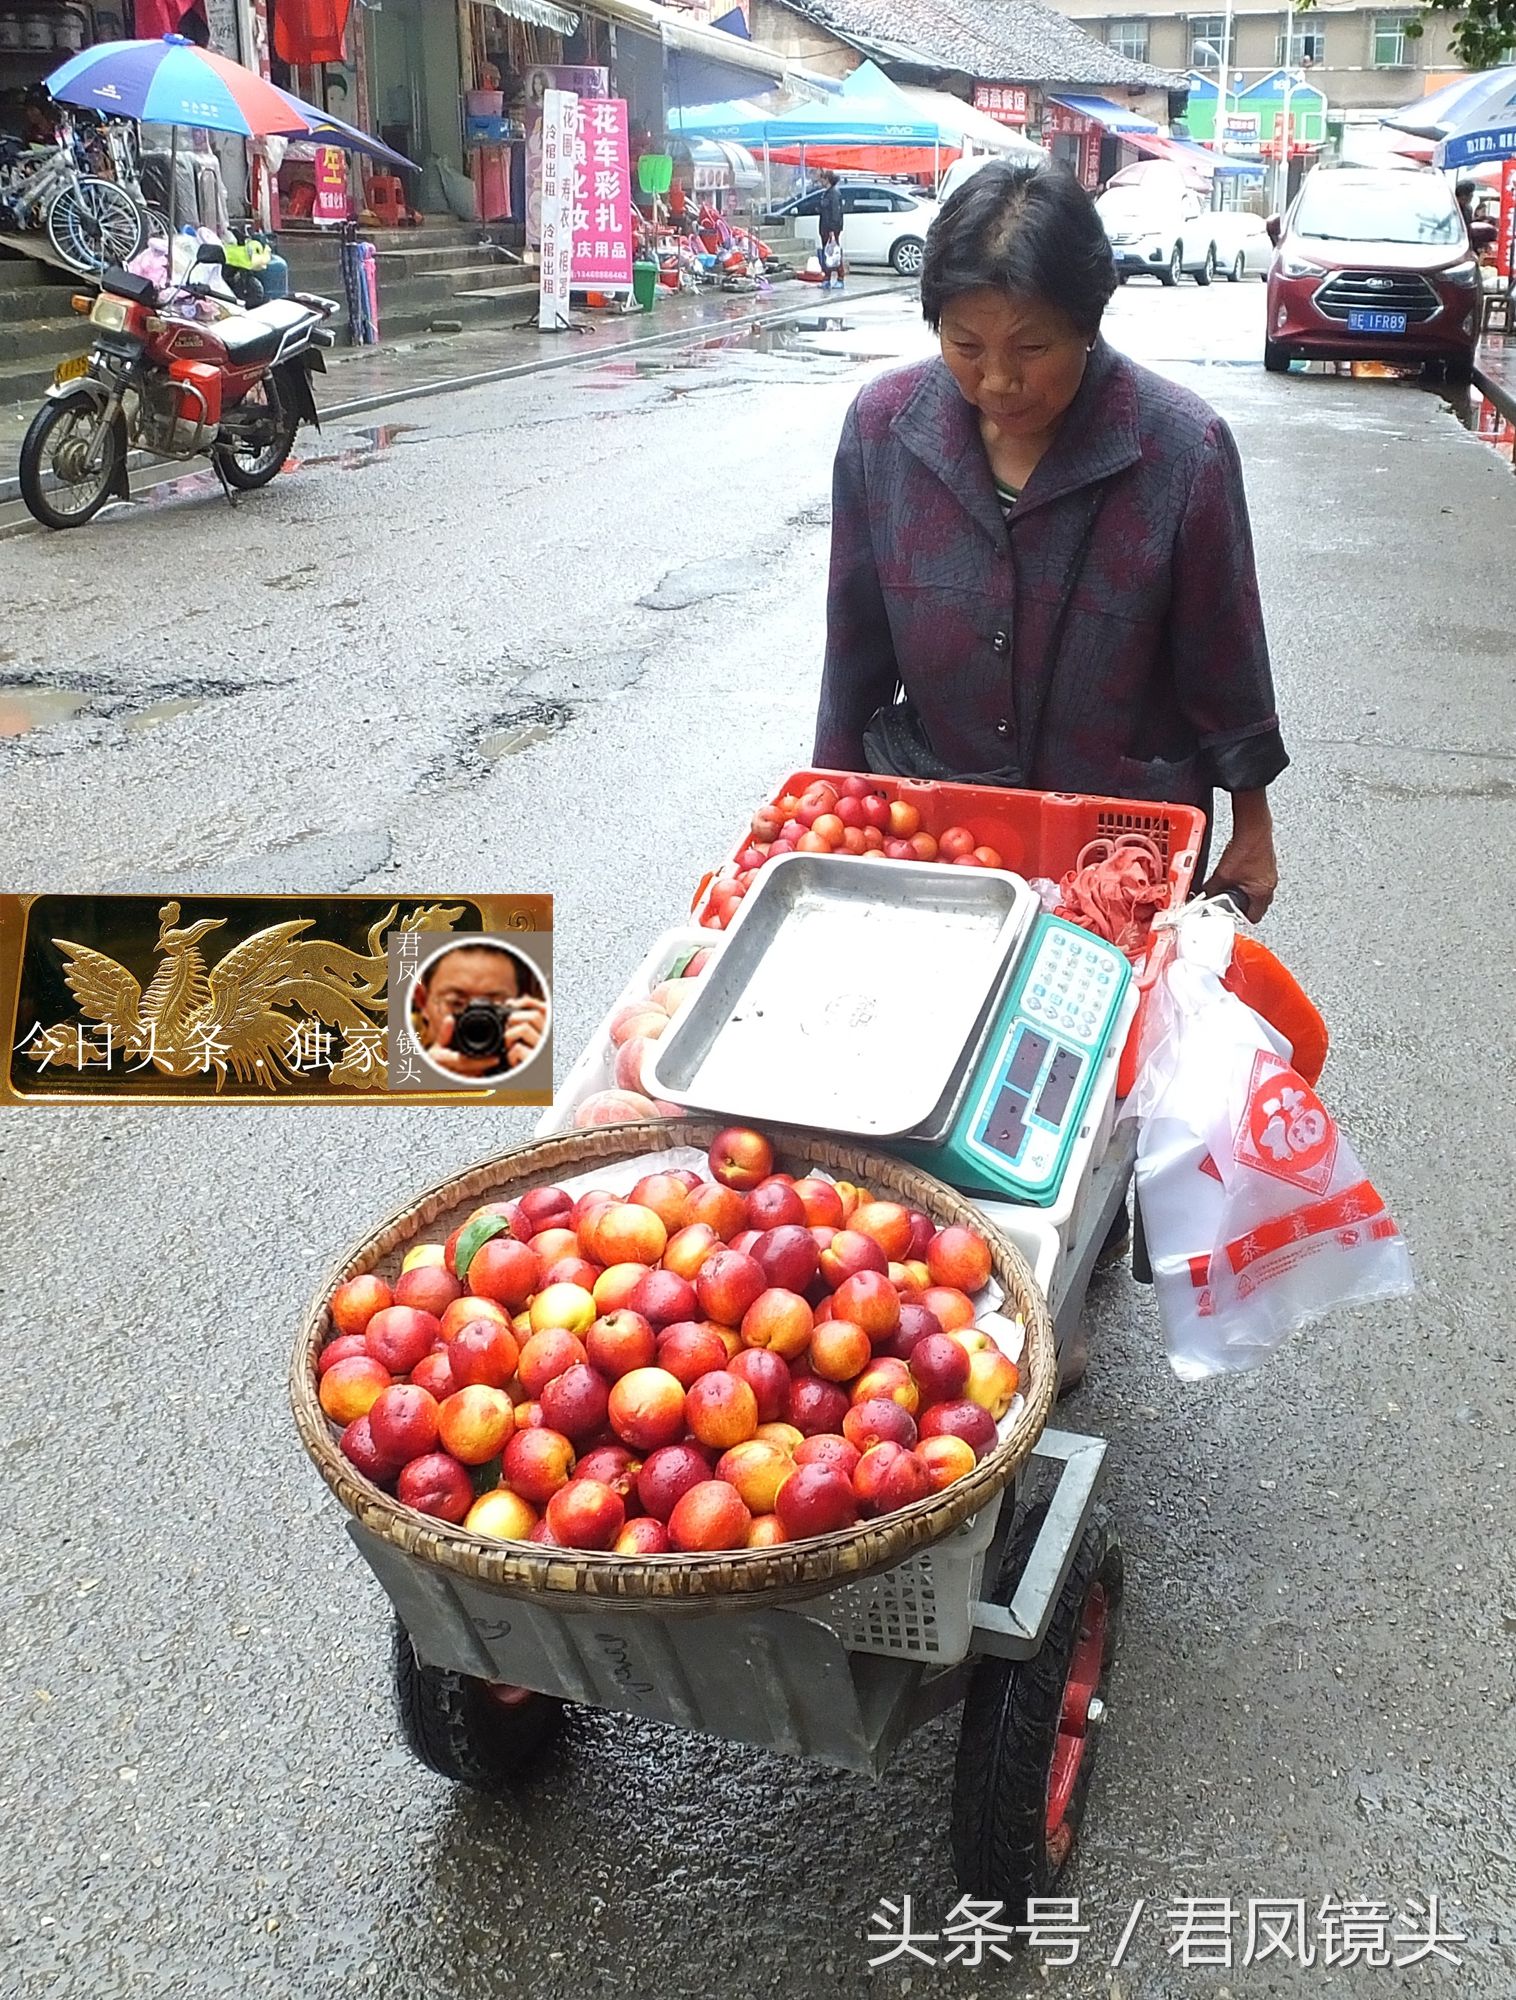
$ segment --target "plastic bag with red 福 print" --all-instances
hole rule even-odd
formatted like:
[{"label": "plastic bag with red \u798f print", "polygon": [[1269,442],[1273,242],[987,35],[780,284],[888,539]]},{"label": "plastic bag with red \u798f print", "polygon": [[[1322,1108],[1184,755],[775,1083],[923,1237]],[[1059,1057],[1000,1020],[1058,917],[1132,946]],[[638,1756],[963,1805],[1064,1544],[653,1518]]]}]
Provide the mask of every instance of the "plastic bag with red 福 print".
[{"label": "plastic bag with red \u798f print", "polygon": [[[1276,1352],[1291,1330],[1338,1308],[1407,1294],[1414,1286],[1408,1246],[1353,1149],[1314,1087],[1324,1049],[1324,1030],[1298,1066],[1289,1040],[1228,988],[1237,920],[1216,903],[1191,904],[1176,920],[1177,945],[1151,999],[1156,1015],[1127,1113],[1139,1119],[1136,1186],[1169,1360],[1181,1380],[1256,1367]],[[1320,1020],[1306,1002],[1305,1026]]]}]

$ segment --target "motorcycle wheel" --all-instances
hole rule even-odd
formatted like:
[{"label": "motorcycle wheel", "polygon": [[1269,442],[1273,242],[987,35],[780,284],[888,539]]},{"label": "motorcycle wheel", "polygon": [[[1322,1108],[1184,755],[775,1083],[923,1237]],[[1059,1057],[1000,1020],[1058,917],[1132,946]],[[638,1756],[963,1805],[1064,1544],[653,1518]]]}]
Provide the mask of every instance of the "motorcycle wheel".
[{"label": "motorcycle wheel", "polygon": [[290,454],[299,425],[298,412],[292,407],[286,408],[276,388],[268,378],[251,389],[239,407],[245,410],[263,405],[268,408],[273,428],[262,443],[256,444],[249,440],[218,443],[213,449],[213,459],[230,484],[241,490],[256,490],[270,483],[282,469]]},{"label": "motorcycle wheel", "polygon": [[[126,451],[125,426],[119,414],[102,439],[98,466],[90,470],[84,461],[99,418],[100,405],[94,396],[83,392],[45,403],[30,423],[20,450],[19,481],[23,501],[35,519],[56,531],[83,526],[96,515],[120,484]],[[47,475],[56,483],[46,489]]]},{"label": "motorcycle wheel", "polygon": [[84,177],[56,197],[47,214],[48,235],[59,256],[73,269],[84,274],[96,274],[110,267],[123,267],[147,246],[149,226],[148,215],[121,187],[100,178]]}]

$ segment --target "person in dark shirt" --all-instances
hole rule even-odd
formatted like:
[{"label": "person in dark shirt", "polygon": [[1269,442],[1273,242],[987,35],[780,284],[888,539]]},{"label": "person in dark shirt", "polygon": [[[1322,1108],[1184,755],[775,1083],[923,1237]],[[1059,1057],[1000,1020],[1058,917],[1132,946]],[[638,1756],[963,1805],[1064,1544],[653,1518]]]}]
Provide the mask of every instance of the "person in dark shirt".
[{"label": "person in dark shirt", "polygon": [[[842,289],[843,267],[841,261],[841,241],[845,211],[837,172],[828,172],[824,177],[825,188],[818,213],[818,252],[823,274],[823,290]],[[828,250],[835,243],[835,263],[829,261]]]},{"label": "person in dark shirt", "polygon": [[927,749],[964,780],[1197,805],[1211,819],[1217,790],[1230,794],[1232,828],[1208,887],[1241,891],[1254,921],[1266,912],[1278,882],[1268,788],[1286,769],[1239,455],[1228,425],[1194,394],[1128,360],[1101,337],[1101,318],[1117,283],[1108,243],[1091,200],[1064,169],[992,163],[949,198],[928,234],[920,288],[924,315],[941,340],[939,355],[872,379],[847,415],[835,467],[827,643],[813,760],[818,769],[867,770],[865,739],[902,687]]}]

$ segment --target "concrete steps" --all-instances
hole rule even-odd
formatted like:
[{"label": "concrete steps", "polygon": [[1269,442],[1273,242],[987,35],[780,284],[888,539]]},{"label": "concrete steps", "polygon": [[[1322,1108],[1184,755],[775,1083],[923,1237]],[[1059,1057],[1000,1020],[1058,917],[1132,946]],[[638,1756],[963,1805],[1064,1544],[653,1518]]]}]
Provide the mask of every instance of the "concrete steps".
[{"label": "concrete steps", "polygon": [[[535,275],[484,247],[485,230],[467,224],[438,222],[407,229],[365,231],[377,252],[381,341],[412,338],[453,322],[470,325],[513,314],[535,287]],[[280,237],[280,250],[290,264],[291,287],[343,298],[338,243],[301,232],[287,232]]]},{"label": "concrete steps", "polygon": [[61,274],[40,263],[21,256],[0,251],[0,407],[37,401],[51,382],[56,363],[86,350],[90,339],[85,322],[70,309],[69,300],[77,292],[91,292],[88,282]]}]

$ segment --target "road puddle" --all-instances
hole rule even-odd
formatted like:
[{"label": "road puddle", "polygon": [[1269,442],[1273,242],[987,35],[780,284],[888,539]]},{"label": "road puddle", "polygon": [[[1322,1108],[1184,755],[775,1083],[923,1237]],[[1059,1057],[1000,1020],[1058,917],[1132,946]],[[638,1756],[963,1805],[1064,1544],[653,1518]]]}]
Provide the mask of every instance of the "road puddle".
[{"label": "road puddle", "polygon": [[172,698],[155,702],[124,718],[124,727],[129,732],[142,732],[181,715],[194,712],[203,706],[203,701],[195,698]]},{"label": "road puddle", "polygon": [[545,702],[530,704],[515,712],[494,717],[488,732],[478,738],[475,746],[479,755],[489,763],[514,755],[549,740],[567,726],[574,716],[572,706],[564,703]]},{"label": "road puddle", "polygon": [[[843,316],[823,315],[799,320],[713,331],[684,344],[653,352],[633,352],[604,358],[587,379],[592,388],[611,389],[641,380],[666,378],[708,368],[721,359],[737,360],[754,355],[828,364],[831,368],[888,359],[891,354],[853,346],[846,337],[859,332],[855,323]],[[686,392],[675,387],[669,392],[676,396]]]},{"label": "road puddle", "polygon": [[0,738],[18,738],[40,729],[56,728],[76,720],[89,707],[90,695],[73,690],[0,685]]}]

